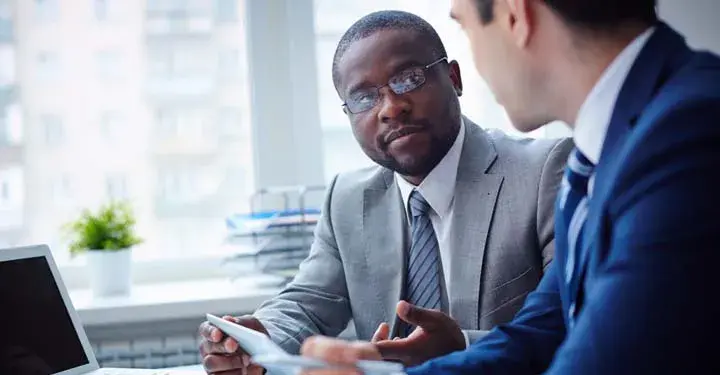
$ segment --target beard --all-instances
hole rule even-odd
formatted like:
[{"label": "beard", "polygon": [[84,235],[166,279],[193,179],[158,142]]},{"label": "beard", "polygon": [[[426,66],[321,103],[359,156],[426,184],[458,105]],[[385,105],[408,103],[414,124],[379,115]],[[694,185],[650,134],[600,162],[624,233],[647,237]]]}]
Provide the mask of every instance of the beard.
[{"label": "beard", "polygon": [[387,150],[380,155],[372,155],[366,152],[371,159],[376,163],[384,167],[404,176],[419,177],[423,177],[430,173],[445,156],[454,142],[457,136],[457,132],[446,137],[431,136],[430,146],[423,152],[418,152],[411,155],[395,156],[388,152]]}]

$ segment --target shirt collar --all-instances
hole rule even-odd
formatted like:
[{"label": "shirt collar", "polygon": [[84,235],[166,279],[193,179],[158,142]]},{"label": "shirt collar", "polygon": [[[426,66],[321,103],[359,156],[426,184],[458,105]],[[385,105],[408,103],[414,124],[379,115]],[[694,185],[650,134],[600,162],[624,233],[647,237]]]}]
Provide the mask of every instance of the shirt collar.
[{"label": "shirt collar", "polygon": [[413,190],[417,190],[425,199],[438,216],[442,219],[448,214],[454,195],[458,167],[465,136],[465,124],[463,119],[461,119],[460,129],[454,143],[443,158],[428,175],[419,186],[414,186],[397,173],[394,174],[403,200],[403,204],[407,212],[409,197]]},{"label": "shirt collar", "polygon": [[602,75],[589,94],[579,111],[575,124],[573,135],[576,146],[593,164],[598,164],[617,98],[633,64],[656,28],[651,27],[633,40],[615,59]]}]

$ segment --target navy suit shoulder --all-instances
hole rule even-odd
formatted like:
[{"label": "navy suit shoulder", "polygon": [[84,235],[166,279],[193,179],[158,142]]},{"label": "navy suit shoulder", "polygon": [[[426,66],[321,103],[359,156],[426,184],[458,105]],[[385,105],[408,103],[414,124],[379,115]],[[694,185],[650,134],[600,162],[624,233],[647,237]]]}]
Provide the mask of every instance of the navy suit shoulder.
[{"label": "navy suit shoulder", "polygon": [[720,195],[712,183],[720,165],[720,59],[711,54],[691,51],[680,35],[665,25],[660,25],[637,59],[620,93],[596,172],[583,242],[589,254],[583,279],[583,298],[573,329],[566,330],[567,291],[561,276],[566,256],[558,246],[555,259],[536,291],[529,295],[524,306],[512,322],[494,329],[486,338],[467,349],[409,370],[408,374],[534,374],[546,372],[551,375],[720,373],[720,363],[715,359],[719,328],[720,306],[711,295],[720,288],[720,280],[715,274],[720,261],[720,214]]},{"label": "navy suit shoulder", "polygon": [[[593,190],[585,237],[590,256],[584,283],[585,298],[576,326],[559,349],[548,374],[633,374],[720,373],[720,366],[713,354],[720,331],[717,326],[720,307],[706,292],[718,290],[720,283],[714,272],[720,262],[720,216],[716,213],[720,204],[720,195],[710,183],[720,166],[720,59],[710,54],[698,53],[686,49],[668,59],[658,75],[647,81],[656,84],[648,101],[640,108],[623,108],[611,125],[619,136],[609,141],[613,146],[603,152],[596,177],[600,179]],[[659,30],[672,44],[676,35],[670,30]],[[624,87],[625,94],[632,94],[635,88]]]}]

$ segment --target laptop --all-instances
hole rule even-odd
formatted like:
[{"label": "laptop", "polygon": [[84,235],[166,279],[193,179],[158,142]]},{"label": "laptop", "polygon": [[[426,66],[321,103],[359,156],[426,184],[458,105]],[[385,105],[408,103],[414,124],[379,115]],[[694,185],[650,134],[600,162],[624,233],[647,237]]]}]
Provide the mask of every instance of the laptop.
[{"label": "laptop", "polygon": [[161,375],[203,374],[203,372],[189,371],[126,369],[101,369],[76,311],[73,306],[48,246],[40,245],[36,246],[6,249],[0,249],[0,374],[29,375]]}]

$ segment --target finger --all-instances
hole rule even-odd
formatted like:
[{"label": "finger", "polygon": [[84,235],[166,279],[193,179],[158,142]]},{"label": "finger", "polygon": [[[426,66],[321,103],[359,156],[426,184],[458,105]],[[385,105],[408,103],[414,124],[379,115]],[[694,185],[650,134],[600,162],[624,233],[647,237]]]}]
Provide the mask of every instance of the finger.
[{"label": "finger", "polygon": [[216,354],[244,354],[235,340],[231,338],[227,338],[227,339],[219,343],[215,343],[207,340],[202,340],[199,348],[201,355]]},{"label": "finger", "polygon": [[439,326],[442,318],[442,313],[432,310],[425,309],[408,303],[404,301],[400,301],[397,306],[397,315],[404,321],[413,325],[422,327],[426,330],[431,330]]},{"label": "finger", "polygon": [[224,338],[225,334],[207,321],[204,321],[200,326],[198,330],[200,336],[203,338],[212,342],[220,342]]},{"label": "finger", "polygon": [[381,323],[372,338],[371,342],[375,343],[379,341],[386,340],[389,338],[390,330],[390,326],[386,323]]},{"label": "finger", "polygon": [[411,350],[413,342],[410,338],[396,338],[395,339],[382,341],[374,344],[376,349],[381,355],[383,359],[388,360],[404,360],[407,355]]},{"label": "finger", "polygon": [[307,357],[320,359],[330,363],[341,365],[355,365],[357,361],[366,359],[373,360],[379,360],[382,358],[379,353],[372,344],[365,342],[355,342],[353,343],[341,340],[317,336],[307,339],[303,345],[301,351],[302,355]]},{"label": "finger", "polygon": [[203,366],[206,372],[211,373],[221,373],[231,371],[235,371],[242,374],[246,368],[243,363],[241,356],[237,355],[230,356],[226,355],[215,355],[211,354],[203,357]]}]

